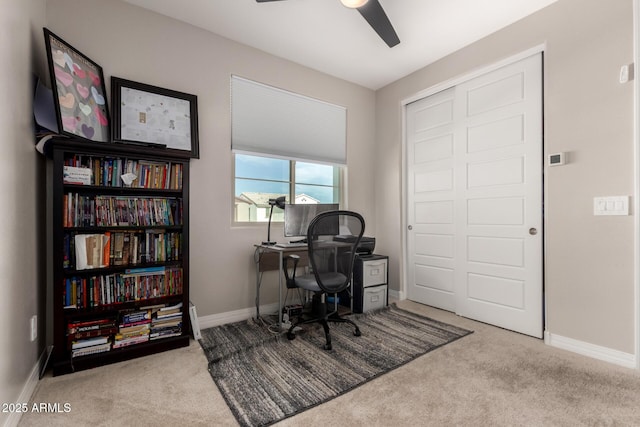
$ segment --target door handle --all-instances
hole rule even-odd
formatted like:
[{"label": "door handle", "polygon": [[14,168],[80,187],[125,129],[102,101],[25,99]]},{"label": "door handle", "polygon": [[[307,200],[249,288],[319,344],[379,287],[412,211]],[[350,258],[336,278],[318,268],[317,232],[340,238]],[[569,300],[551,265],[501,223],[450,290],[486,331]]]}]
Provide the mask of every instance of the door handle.
[{"label": "door handle", "polygon": [[407,229],[408,227],[408,230],[412,230],[413,229],[412,225],[408,225]]},{"label": "door handle", "polygon": [[529,234],[532,235],[536,235],[538,231],[537,232],[537,228],[533,227],[529,229]]}]

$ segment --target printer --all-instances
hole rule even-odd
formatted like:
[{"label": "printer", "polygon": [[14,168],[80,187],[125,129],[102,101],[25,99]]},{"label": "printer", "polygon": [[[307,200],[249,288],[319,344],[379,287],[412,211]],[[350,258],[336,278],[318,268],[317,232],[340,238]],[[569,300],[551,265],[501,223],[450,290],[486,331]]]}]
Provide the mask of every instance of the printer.
[{"label": "printer", "polygon": [[[370,237],[362,236],[360,243],[355,252],[360,255],[368,255],[373,253],[375,246],[375,237]],[[335,241],[345,242],[349,243],[354,241],[357,236],[349,235],[338,235],[333,237]]]}]

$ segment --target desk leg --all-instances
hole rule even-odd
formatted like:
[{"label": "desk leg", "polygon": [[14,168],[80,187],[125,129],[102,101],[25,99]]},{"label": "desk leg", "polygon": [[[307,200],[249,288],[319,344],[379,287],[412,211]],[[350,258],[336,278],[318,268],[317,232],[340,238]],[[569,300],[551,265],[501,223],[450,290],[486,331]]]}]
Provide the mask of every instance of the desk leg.
[{"label": "desk leg", "polygon": [[279,298],[278,303],[278,330],[282,330],[282,280],[284,275],[283,266],[283,251],[278,251],[279,255],[279,269],[278,290],[278,294]]},{"label": "desk leg", "polygon": [[[278,270],[279,274],[278,279],[278,302],[277,325],[279,330],[281,330],[283,322],[282,321],[283,297],[282,292],[284,273],[283,261],[284,257],[282,250],[278,250],[278,255],[279,265]],[[271,250],[258,248],[259,253],[256,259],[256,313],[257,319],[261,319],[260,312],[260,303],[261,281],[261,256],[263,252],[272,252]],[[269,270],[273,268],[270,266]]]},{"label": "desk leg", "polygon": [[260,277],[260,261],[261,251],[257,249],[259,251],[256,258],[255,256],[256,264],[256,301],[255,299],[256,305],[256,320],[260,321],[260,286],[261,282]]}]

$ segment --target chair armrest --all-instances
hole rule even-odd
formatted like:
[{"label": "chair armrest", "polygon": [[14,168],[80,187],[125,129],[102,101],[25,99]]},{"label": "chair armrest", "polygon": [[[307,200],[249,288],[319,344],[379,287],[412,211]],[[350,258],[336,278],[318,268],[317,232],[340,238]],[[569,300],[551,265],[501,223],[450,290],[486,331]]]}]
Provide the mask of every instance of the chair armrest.
[{"label": "chair armrest", "polygon": [[[300,256],[293,254],[283,257],[283,270],[285,275],[286,283],[287,288],[296,288],[295,280],[295,276],[297,268],[298,263],[300,260]],[[291,261],[293,264],[291,277],[289,274],[289,267]]]}]

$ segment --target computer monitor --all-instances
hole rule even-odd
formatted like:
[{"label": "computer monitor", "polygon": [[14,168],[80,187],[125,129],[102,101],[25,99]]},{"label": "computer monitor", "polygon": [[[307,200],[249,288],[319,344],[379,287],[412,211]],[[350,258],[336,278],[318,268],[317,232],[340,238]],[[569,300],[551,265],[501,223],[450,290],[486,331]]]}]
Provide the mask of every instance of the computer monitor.
[{"label": "computer monitor", "polygon": [[[284,211],[284,237],[306,237],[309,224],[316,216],[322,212],[328,211],[339,210],[339,204],[286,204]],[[337,216],[335,223],[332,221],[326,231],[320,234],[335,235],[339,234],[339,222]]]}]

